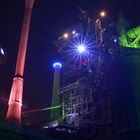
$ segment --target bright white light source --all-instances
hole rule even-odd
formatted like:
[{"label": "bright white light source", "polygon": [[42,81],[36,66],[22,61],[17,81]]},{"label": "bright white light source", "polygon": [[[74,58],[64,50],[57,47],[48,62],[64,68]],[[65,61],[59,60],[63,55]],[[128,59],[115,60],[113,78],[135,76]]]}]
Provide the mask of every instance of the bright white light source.
[{"label": "bright white light source", "polygon": [[69,36],[68,33],[64,33],[63,36],[66,40]]},{"label": "bright white light source", "polygon": [[61,68],[62,66],[62,64],[58,62],[57,62],[53,64],[53,67],[56,68]]},{"label": "bright white light source", "polygon": [[117,44],[117,39],[116,38],[113,40],[115,44],[116,42]]},{"label": "bright white light source", "polygon": [[76,34],[76,31],[74,30],[73,29],[72,34]]},{"label": "bright white light source", "polygon": [[89,60],[89,58],[93,52],[92,51],[94,45],[93,38],[91,38],[88,36],[82,36],[82,35],[81,33],[78,37],[74,37],[74,38],[70,43],[70,48],[69,52],[71,60],[73,59],[75,62],[82,63]]},{"label": "bright white light source", "polygon": [[105,11],[101,11],[100,14],[101,17],[105,17],[106,15]]},{"label": "bright white light source", "polygon": [[83,53],[85,50],[85,45],[81,44],[82,45],[77,46],[78,51],[81,53]]},{"label": "bright white light source", "polygon": [[4,51],[1,47],[0,49],[0,53],[3,55],[4,55]]}]

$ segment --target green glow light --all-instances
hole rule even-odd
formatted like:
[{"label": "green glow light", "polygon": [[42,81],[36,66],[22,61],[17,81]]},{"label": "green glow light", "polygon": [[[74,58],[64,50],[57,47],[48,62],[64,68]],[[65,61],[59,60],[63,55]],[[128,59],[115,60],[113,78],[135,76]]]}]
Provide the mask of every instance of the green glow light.
[{"label": "green glow light", "polygon": [[119,42],[120,46],[134,48],[140,48],[140,26],[135,27],[137,28],[133,28],[129,30],[128,30],[126,33],[124,28],[123,30],[123,26],[120,32]]},{"label": "green glow light", "polygon": [[57,109],[61,108],[61,105],[57,105],[59,106],[54,106],[41,109],[36,109],[25,111],[24,110],[23,114],[29,113],[32,113],[44,111],[50,110]]}]

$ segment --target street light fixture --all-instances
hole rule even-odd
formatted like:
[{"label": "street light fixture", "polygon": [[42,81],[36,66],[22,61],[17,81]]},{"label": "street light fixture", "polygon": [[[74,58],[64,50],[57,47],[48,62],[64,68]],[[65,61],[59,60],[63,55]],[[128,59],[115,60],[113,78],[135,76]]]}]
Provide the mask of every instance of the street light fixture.
[{"label": "street light fixture", "polygon": [[75,35],[76,33],[75,29],[74,31],[73,29],[72,34]]},{"label": "street light fixture", "polygon": [[79,53],[83,53],[86,49],[85,50],[85,45],[83,44],[81,44],[77,46],[77,49]]},{"label": "street light fixture", "polygon": [[0,47],[0,64],[1,64],[5,63],[6,59],[6,54],[4,50],[2,50],[4,49]]},{"label": "street light fixture", "polygon": [[100,17],[105,17],[106,16],[106,12],[105,11],[101,11],[100,13]]},{"label": "street light fixture", "polygon": [[67,39],[69,36],[69,34],[68,33],[64,33],[63,36],[63,38]]},{"label": "street light fixture", "polygon": [[0,54],[4,55],[4,51],[1,47],[0,50]]}]

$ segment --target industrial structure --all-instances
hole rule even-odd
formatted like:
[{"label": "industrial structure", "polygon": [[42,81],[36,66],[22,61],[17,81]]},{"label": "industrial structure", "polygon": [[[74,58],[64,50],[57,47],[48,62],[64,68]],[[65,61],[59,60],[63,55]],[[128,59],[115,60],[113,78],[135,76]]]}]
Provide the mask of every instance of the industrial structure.
[{"label": "industrial structure", "polygon": [[19,46],[19,50],[18,54],[16,67],[15,74],[14,79],[13,77],[13,82],[9,99],[9,105],[6,117],[6,120],[13,123],[18,124],[22,123],[21,122],[21,114],[22,102],[23,84],[23,79],[24,69],[26,53],[28,38],[30,22],[31,17],[32,9],[34,2],[34,0],[25,0],[25,11],[23,23],[21,35]]},{"label": "industrial structure", "polygon": [[[95,23],[88,15],[88,11],[81,11],[81,17],[82,21],[80,21],[80,26],[66,33],[61,37],[59,37],[57,41],[54,42],[57,47],[58,47],[58,51],[62,57],[63,61],[63,69],[61,87],[60,85],[59,93],[61,104],[61,118],[62,116],[61,124],[66,127],[70,128],[79,129],[84,129],[89,130],[88,132],[93,135],[98,133],[101,137],[105,134],[107,136],[111,136],[112,132],[112,120],[111,105],[111,101],[110,94],[105,85],[105,75],[104,77],[105,71],[104,67],[108,68],[107,67],[107,63],[104,61],[105,55],[109,55],[105,53],[105,49],[103,39],[104,30],[101,24],[101,17],[98,17]],[[106,15],[102,13],[104,17]]]},{"label": "industrial structure", "polygon": [[[60,98],[58,92],[59,94],[60,84],[60,75],[62,64],[57,62],[53,64],[54,69],[54,73],[53,88],[52,103],[52,107],[55,107],[60,105]],[[53,121],[54,120],[59,119],[60,115],[60,108],[56,108],[58,109],[52,109],[51,112],[51,120]]]},{"label": "industrial structure", "polygon": [[[140,89],[138,84],[140,77],[139,73],[140,67],[140,38],[139,31],[140,27],[138,26],[135,28],[131,29],[127,27],[126,22],[122,17],[119,17],[118,27],[119,31],[110,31],[114,34],[107,33],[109,40],[105,39],[106,34],[105,30],[102,26],[102,19],[99,17],[94,23],[88,15],[88,11],[81,11],[82,16],[81,17],[80,28],[73,29],[66,33],[55,42],[55,44],[58,48],[58,52],[59,52],[63,59],[63,65],[62,82],[59,91],[62,112],[61,113],[62,121],[62,125],[70,129],[72,134],[72,129],[84,129],[87,135],[88,133],[92,135],[96,136],[101,139],[103,138],[107,138],[111,136],[116,139],[125,140],[131,137],[131,139],[135,138],[138,139],[140,130],[139,119],[140,114],[139,101],[140,98],[139,93]],[[94,32],[93,29],[94,24],[95,25]],[[109,43],[112,41],[114,43]]]},{"label": "industrial structure", "polygon": [[[43,128],[49,128],[54,127],[61,132],[65,131],[69,133],[78,132],[84,132],[88,136],[92,135],[92,137],[102,139],[107,139],[114,136],[120,140],[126,140],[129,136],[132,138],[138,136],[140,129],[140,102],[139,104],[140,97],[139,95],[140,89],[139,85],[140,77],[139,73],[140,69],[140,26],[126,31],[124,26],[119,26],[119,38],[111,37],[107,34],[109,40],[105,39],[106,29],[102,25],[103,17],[107,14],[101,11],[101,15],[94,20],[90,17],[88,11],[83,11],[80,7],[80,24],[71,29],[66,33],[58,38],[54,43],[62,59],[62,64],[57,61],[57,62],[53,64],[54,70],[52,97],[51,107],[40,109],[36,109],[23,112],[23,113],[28,119],[28,113],[50,110],[50,125],[46,126],[43,123]],[[25,0],[25,12],[20,41],[16,69],[10,96],[8,106],[8,111],[5,119],[9,122],[13,122],[17,124],[21,124],[22,102],[23,78],[26,53],[29,29],[30,21],[34,0]],[[1,47],[0,50],[0,64],[2,64],[5,53]],[[0,93],[0,98],[2,106],[8,102],[4,96]],[[120,18],[120,25],[124,25],[124,20]],[[0,110],[0,117],[3,118],[3,110]],[[120,44],[123,48],[119,48],[118,39]],[[113,40],[114,44],[109,43]]]}]

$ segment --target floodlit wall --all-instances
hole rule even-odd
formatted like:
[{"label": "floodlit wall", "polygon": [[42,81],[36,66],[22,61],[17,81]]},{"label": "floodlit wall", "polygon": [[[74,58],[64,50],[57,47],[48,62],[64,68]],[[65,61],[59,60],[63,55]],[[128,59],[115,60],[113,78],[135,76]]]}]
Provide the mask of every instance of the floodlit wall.
[{"label": "floodlit wall", "polygon": [[140,131],[140,81],[140,50],[138,49],[127,48],[121,49],[121,54],[118,56],[113,60],[108,73],[109,77],[108,81],[112,96],[112,102],[113,122],[114,127],[113,125],[115,135],[118,135],[123,140],[128,138],[128,136],[131,137],[131,132],[133,136],[134,137],[138,137],[137,136]]}]

